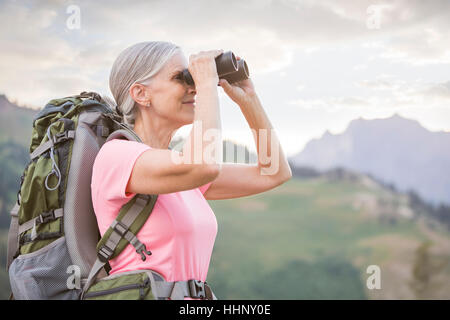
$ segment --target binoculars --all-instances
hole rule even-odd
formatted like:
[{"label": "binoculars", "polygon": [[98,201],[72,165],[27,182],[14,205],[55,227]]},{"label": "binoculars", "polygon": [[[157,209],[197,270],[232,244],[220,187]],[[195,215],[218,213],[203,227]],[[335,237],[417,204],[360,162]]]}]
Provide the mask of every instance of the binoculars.
[{"label": "binoculars", "polygon": [[[220,79],[226,79],[230,84],[239,81],[244,80],[249,78],[249,72],[247,64],[244,59],[237,60],[233,52],[229,51],[223,53],[215,58],[216,65],[217,69],[217,73]],[[184,69],[182,73],[183,79],[188,85],[194,85],[194,81],[188,69]]]}]

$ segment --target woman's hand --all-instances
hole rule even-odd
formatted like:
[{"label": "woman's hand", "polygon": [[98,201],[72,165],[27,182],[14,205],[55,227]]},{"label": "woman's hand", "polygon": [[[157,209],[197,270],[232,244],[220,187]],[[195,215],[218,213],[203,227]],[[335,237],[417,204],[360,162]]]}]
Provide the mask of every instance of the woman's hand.
[{"label": "woman's hand", "polygon": [[218,56],[223,53],[222,49],[218,50],[202,51],[197,54],[190,55],[189,60],[189,64],[188,69],[195,83],[195,87],[200,87],[203,85],[210,85],[217,86],[219,81],[215,59]]},{"label": "woman's hand", "polygon": [[[243,80],[239,81],[232,84],[228,83],[228,81],[224,79],[220,79],[219,83],[227,95],[236,103],[241,107],[244,106],[254,100],[256,96],[256,92],[253,83],[250,78]],[[236,56],[236,60],[240,60],[240,57]]]}]

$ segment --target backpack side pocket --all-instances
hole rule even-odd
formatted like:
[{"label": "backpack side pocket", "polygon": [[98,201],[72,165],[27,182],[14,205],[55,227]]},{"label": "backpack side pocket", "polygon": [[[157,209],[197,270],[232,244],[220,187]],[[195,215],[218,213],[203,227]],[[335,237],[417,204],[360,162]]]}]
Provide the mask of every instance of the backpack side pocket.
[{"label": "backpack side pocket", "polygon": [[53,299],[78,300],[81,293],[81,288],[77,288],[69,285],[71,275],[69,267],[73,266],[66,244],[65,237],[61,237],[42,248],[38,250],[28,254],[19,255],[12,263],[9,269],[9,273],[11,288],[15,299],[20,300],[32,300]]}]

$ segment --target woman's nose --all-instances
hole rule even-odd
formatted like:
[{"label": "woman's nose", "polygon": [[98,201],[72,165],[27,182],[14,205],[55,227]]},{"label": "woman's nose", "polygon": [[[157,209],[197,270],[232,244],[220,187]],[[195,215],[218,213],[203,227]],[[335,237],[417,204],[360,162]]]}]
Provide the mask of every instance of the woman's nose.
[{"label": "woman's nose", "polygon": [[194,94],[194,95],[196,94],[195,85],[188,85],[188,94]]}]

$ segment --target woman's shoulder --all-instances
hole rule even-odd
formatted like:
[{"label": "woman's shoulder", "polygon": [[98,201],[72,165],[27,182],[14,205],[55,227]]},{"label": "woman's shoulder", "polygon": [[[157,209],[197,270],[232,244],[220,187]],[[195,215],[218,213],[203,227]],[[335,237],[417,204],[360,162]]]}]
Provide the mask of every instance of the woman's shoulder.
[{"label": "woman's shoulder", "polygon": [[112,155],[116,156],[127,155],[124,153],[135,151],[133,150],[139,151],[145,149],[151,149],[151,147],[145,144],[140,142],[127,140],[123,139],[113,139],[103,144],[99,151],[97,156],[105,155],[108,156]]},{"label": "woman's shoulder", "polygon": [[151,147],[141,142],[123,139],[112,139],[102,145],[101,150],[103,149],[107,149],[121,147],[125,147],[129,148],[136,147],[146,147],[151,148]]},{"label": "woman's shoulder", "polygon": [[131,141],[122,139],[113,139],[103,144],[96,156],[94,163],[94,169],[100,165],[106,163],[110,164],[116,163],[123,164],[127,158],[134,158],[138,154],[140,154],[145,151],[151,149],[151,147],[143,143],[135,141]]},{"label": "woman's shoulder", "polygon": [[126,198],[125,189],[135,162],[140,155],[152,147],[139,142],[119,139],[114,139],[105,143],[100,149],[95,159],[92,170],[91,187],[94,195],[102,190],[102,197],[108,200]]}]

